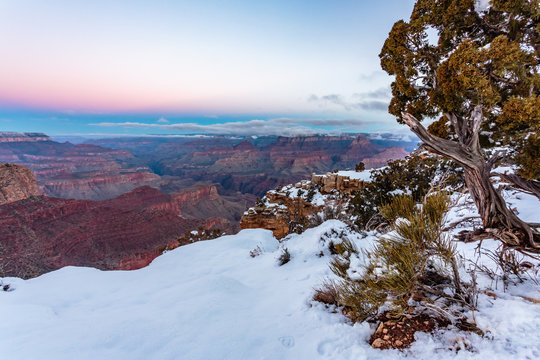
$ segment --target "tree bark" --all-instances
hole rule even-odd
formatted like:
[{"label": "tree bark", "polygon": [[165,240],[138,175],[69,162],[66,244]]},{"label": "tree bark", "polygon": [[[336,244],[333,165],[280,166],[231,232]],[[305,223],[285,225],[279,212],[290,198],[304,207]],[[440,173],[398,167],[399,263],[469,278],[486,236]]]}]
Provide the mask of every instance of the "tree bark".
[{"label": "tree bark", "polygon": [[508,208],[504,199],[499,191],[495,188],[490,180],[491,171],[494,161],[486,160],[478,140],[478,134],[482,120],[482,116],[479,106],[473,112],[469,121],[454,114],[445,114],[453,125],[458,138],[458,142],[440,138],[429,133],[425,127],[413,116],[407,113],[402,114],[403,120],[416,135],[434,152],[448,157],[463,167],[465,182],[471,196],[476,205],[483,224],[484,229],[510,246],[516,246],[531,247],[536,249],[540,248],[540,234],[516,216],[514,212]]},{"label": "tree bark", "polygon": [[504,181],[509,183],[513,186],[520,189],[525,192],[535,196],[540,200],[540,182],[535,180],[528,180],[523,178],[518,175],[512,174],[507,174],[493,173],[492,175],[498,176]]}]

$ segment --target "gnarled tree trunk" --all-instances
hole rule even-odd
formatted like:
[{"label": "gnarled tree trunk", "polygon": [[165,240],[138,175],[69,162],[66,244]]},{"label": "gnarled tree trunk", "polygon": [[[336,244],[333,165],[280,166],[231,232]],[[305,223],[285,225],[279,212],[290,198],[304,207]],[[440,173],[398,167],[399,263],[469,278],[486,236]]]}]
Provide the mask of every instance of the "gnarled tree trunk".
[{"label": "gnarled tree trunk", "polygon": [[514,212],[508,208],[504,199],[499,191],[495,188],[490,180],[491,170],[496,160],[497,154],[492,159],[486,160],[479,143],[478,135],[482,119],[481,107],[477,107],[473,112],[470,119],[466,120],[454,114],[445,114],[453,126],[459,141],[453,141],[440,138],[429,133],[421,123],[413,116],[407,113],[402,114],[403,120],[410,128],[424,143],[429,148],[434,152],[448,157],[463,167],[466,185],[478,209],[485,231],[489,232],[507,244],[513,246],[540,248],[540,234],[516,216]]}]

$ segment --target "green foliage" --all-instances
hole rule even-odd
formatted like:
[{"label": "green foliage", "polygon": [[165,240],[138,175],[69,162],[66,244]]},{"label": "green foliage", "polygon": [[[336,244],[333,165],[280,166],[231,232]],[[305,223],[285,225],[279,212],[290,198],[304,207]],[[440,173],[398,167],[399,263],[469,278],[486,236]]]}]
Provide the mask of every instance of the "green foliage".
[{"label": "green foliage", "polygon": [[540,129],[540,96],[533,95],[526,98],[521,98],[515,97],[511,99],[505,104],[502,114],[497,119],[497,127],[504,131],[499,132],[497,138],[502,144],[512,146],[516,151],[514,159],[519,168],[518,174],[528,179],[540,180],[540,139],[539,135]]},{"label": "green foliage", "polygon": [[[380,209],[383,215],[389,219],[394,219],[391,233],[378,239],[372,251],[364,253],[368,261],[360,278],[351,278],[348,274],[351,256],[358,253],[353,244],[343,243],[344,247],[330,265],[331,270],[340,278],[338,285],[338,302],[346,308],[347,312],[354,321],[362,321],[376,316],[380,308],[384,305],[397,315],[401,314],[409,310],[411,298],[420,304],[433,303],[430,295],[443,289],[448,290],[456,295],[460,293],[461,286],[456,267],[456,248],[441,230],[449,207],[449,196],[444,190],[426,195],[423,199],[421,206],[416,206],[411,195],[398,196]],[[449,295],[447,301],[454,295]]]},{"label": "green foliage", "polygon": [[355,171],[360,172],[360,171],[364,171],[365,169],[365,164],[363,162],[359,162],[355,167]]},{"label": "green foliage", "polygon": [[347,271],[349,267],[350,257],[356,254],[356,256],[359,252],[355,245],[347,238],[343,238],[342,242],[337,244],[333,244],[333,253],[336,255],[330,263],[330,270],[337,275],[342,278],[347,278]]},{"label": "green foliage", "polygon": [[255,202],[255,206],[258,207],[265,207],[265,204],[263,200],[258,197],[257,197]]},{"label": "green foliage", "polygon": [[388,220],[394,223],[398,218],[403,217],[408,220],[411,220],[415,210],[416,204],[412,196],[408,195],[396,195],[391,202],[383,205],[379,209],[380,213]]},{"label": "green foliage", "polygon": [[527,179],[540,180],[540,136],[536,133],[537,134],[532,134],[523,142],[523,146],[521,148],[521,152],[518,153],[515,158],[516,162],[520,167],[517,173]]},{"label": "green foliage", "polygon": [[[439,118],[428,128],[432,134],[450,140],[458,131],[447,122],[450,115],[455,117],[459,123],[465,123],[470,119],[474,108],[479,105],[482,109],[483,119],[481,144],[485,147],[501,142],[516,149],[516,160],[521,167],[521,174],[529,178],[538,178],[538,164],[535,160],[534,139],[524,141],[531,134],[538,134],[540,127],[540,45],[540,4],[538,0],[492,0],[489,11],[479,13],[475,11],[475,0],[417,0],[409,21],[399,21],[395,23],[379,55],[383,70],[396,77],[392,87],[392,99],[388,110],[402,123],[402,112],[408,112],[420,120],[427,118]],[[429,41],[428,31],[434,31],[439,37],[435,44]]]},{"label": "green foliage", "polygon": [[415,202],[420,202],[429,190],[434,179],[441,178],[445,174],[445,183],[452,188],[459,188],[463,184],[462,173],[453,162],[439,159],[432,157],[423,158],[416,156],[407,159],[389,162],[387,167],[371,171],[372,180],[365,188],[354,193],[348,207],[348,214],[355,219],[355,224],[363,229],[370,219],[378,212],[378,208],[389,202],[400,192],[410,194]]}]

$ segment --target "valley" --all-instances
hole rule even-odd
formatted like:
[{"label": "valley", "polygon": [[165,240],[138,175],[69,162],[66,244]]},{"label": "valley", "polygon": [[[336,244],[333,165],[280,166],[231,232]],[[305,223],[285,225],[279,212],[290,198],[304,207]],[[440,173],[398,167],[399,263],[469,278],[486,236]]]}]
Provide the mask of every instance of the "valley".
[{"label": "valley", "polygon": [[105,270],[118,269],[129,270],[145,266],[164,251],[192,241],[211,238],[210,234],[234,234],[240,230],[240,221],[244,212],[269,190],[310,177],[312,172],[323,173],[338,168],[353,168],[361,159],[369,166],[381,166],[388,160],[405,157],[408,153],[403,147],[393,146],[393,141],[374,143],[365,135],[282,137],[237,137],[215,136],[153,137],[86,140],[82,143],[59,142],[44,134],[0,133],[0,163],[7,163],[0,168],[2,191],[0,195],[0,235],[2,239],[3,274],[30,278],[68,265],[90,266]]}]

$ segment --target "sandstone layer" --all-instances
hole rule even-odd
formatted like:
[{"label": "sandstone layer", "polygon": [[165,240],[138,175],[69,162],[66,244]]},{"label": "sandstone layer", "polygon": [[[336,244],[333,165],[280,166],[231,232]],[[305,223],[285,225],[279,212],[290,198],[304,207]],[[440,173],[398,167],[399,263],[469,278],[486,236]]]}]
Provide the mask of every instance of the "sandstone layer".
[{"label": "sandstone layer", "polygon": [[316,224],[316,216],[326,217],[330,214],[318,214],[325,209],[338,209],[345,204],[349,195],[354,191],[364,188],[367,182],[337,174],[329,173],[325,175],[319,175],[313,174],[311,181],[304,180],[295,184],[282,187],[277,190],[271,190],[253,207],[247,210],[242,217],[240,225],[242,229],[260,228],[271,230],[276,238],[280,239],[293,232],[298,232]]},{"label": "sandstone layer", "polygon": [[30,197],[39,195],[39,192],[36,180],[30,170],[24,167],[7,163],[9,164],[0,164],[0,205],[4,204],[29,198]]}]

